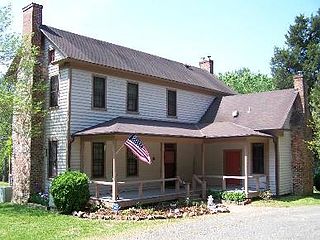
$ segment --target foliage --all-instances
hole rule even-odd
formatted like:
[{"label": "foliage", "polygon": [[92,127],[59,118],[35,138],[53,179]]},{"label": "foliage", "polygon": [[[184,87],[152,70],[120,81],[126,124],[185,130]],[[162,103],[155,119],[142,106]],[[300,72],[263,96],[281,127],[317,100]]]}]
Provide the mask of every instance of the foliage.
[{"label": "foliage", "polygon": [[264,200],[271,200],[273,196],[273,195],[270,189],[262,191],[259,192],[259,197]]},{"label": "foliage", "polygon": [[234,202],[243,202],[246,198],[246,196],[244,192],[245,191],[241,191],[237,190],[235,191],[227,191],[223,192],[221,197],[222,197],[223,200]]},{"label": "foliage", "polygon": [[214,200],[218,200],[218,201],[222,199],[222,194],[223,196],[224,191],[215,190],[209,189],[208,192],[208,196],[210,195],[212,196]]},{"label": "foliage", "polygon": [[5,187],[9,186],[9,183],[0,181],[0,187]]},{"label": "foliage", "polygon": [[85,221],[82,219],[50,212],[40,209],[31,208],[24,205],[0,204],[0,239],[5,239],[18,240],[22,239],[26,240],[41,239],[101,239],[109,239],[111,235],[116,235],[131,231],[134,229],[144,228],[161,224],[168,223],[168,221],[148,221],[138,222],[118,221],[114,221],[111,223],[107,221],[91,220]]},{"label": "foliage", "polygon": [[317,191],[320,191],[320,172],[319,172],[315,174],[314,179],[314,185]]},{"label": "foliage", "polygon": [[298,71],[302,71],[307,82],[310,87],[314,86],[316,82],[319,82],[320,66],[320,8],[316,15],[312,15],[309,17],[302,15],[297,16],[293,25],[290,26],[288,32],[285,36],[285,45],[283,48],[275,47],[274,51],[274,55],[271,60],[271,70],[277,87],[281,89],[293,87],[293,83],[292,79],[293,75],[298,73]]},{"label": "foliage", "polygon": [[255,73],[251,72],[248,68],[242,68],[242,69],[222,74],[220,72],[219,77],[219,78],[230,87],[237,92],[243,94],[248,93],[259,92],[270,91],[275,89],[275,87],[274,83],[272,79],[266,75],[259,73]]},{"label": "foliage", "polygon": [[39,192],[37,193],[31,194],[29,200],[29,202],[34,203],[40,204],[44,206],[49,206],[49,197],[48,193],[45,193]]},{"label": "foliage", "polygon": [[[311,122],[311,126],[313,130],[313,138],[309,143],[310,147],[313,151],[315,154],[317,159],[319,159],[320,157],[320,85],[316,85],[311,91],[310,98],[310,107],[312,120]],[[319,169],[317,170],[320,171],[320,166],[315,166]]]},{"label": "foliage", "polygon": [[54,200],[54,203],[58,210],[66,213],[70,213],[73,211],[78,211],[84,208],[88,201],[90,196],[89,191],[89,179],[86,174],[75,171],[68,171],[59,175],[52,181],[51,189],[50,190]]}]

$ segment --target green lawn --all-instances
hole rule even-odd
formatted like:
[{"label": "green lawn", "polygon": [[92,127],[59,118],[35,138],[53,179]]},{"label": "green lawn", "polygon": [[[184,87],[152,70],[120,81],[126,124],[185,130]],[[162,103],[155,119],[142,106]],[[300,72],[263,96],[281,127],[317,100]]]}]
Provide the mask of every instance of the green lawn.
[{"label": "green lawn", "polygon": [[95,236],[96,237],[105,237],[126,231],[130,231],[136,228],[143,228],[158,224],[165,221],[144,221],[140,222],[124,221],[105,221],[81,219],[69,216],[52,213],[43,210],[11,204],[0,204],[0,239],[78,239],[82,239]]},{"label": "green lawn", "polygon": [[10,185],[6,182],[4,182],[0,181],[0,187],[3,186],[8,186]]},{"label": "green lawn", "polygon": [[292,196],[292,195],[280,197],[268,201],[262,200],[253,201],[252,204],[254,206],[258,206],[277,207],[284,207],[303,206],[316,205],[320,205],[320,194],[319,192],[315,192],[312,196],[303,197],[299,196]]}]

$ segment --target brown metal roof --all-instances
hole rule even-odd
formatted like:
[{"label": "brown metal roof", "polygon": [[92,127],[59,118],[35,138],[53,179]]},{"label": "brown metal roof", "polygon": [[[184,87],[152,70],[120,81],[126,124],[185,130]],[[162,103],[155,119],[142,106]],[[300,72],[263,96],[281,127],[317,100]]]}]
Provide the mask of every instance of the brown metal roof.
[{"label": "brown metal roof", "polygon": [[145,75],[168,80],[212,90],[224,95],[234,94],[235,92],[227,86],[215,76],[206,71],[196,67],[190,66],[174,61],[139,51],[102,41],[51,27],[42,25],[41,30],[46,37],[55,44],[62,53],[64,57],[95,64]]},{"label": "brown metal roof", "polygon": [[[238,95],[220,97],[215,99],[202,118],[201,117],[200,123],[230,122],[256,130],[283,129],[285,122],[297,96],[297,94],[294,89],[276,90],[275,91]],[[233,111],[238,111],[239,115],[236,117],[231,116]]]},{"label": "brown metal roof", "polygon": [[74,134],[74,136],[101,135],[126,134],[131,134],[133,133],[138,134],[160,136],[180,137],[203,138],[222,138],[235,137],[254,136],[269,137],[271,136],[233,123],[225,122],[220,122],[208,124],[195,124],[171,122],[153,120],[149,120],[133,118],[127,118],[119,117],[114,119],[80,131]]}]

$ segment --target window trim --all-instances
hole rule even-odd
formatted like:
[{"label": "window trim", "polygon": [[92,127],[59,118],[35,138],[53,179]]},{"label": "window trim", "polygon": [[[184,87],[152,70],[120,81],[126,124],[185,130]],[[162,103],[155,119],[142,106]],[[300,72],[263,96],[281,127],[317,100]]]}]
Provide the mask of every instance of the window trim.
[{"label": "window trim", "polygon": [[[139,177],[139,160],[137,158],[127,146],[126,148],[126,177],[129,178],[135,178]],[[135,158],[136,162],[136,174],[134,175],[129,175],[128,172],[128,163],[129,151],[131,155]]]},{"label": "window trim", "polygon": [[[255,143],[251,143],[251,153],[252,159],[251,164],[252,162],[252,166],[251,170],[252,174],[257,174],[257,175],[261,174],[265,174],[266,172],[266,168],[265,163],[266,165],[265,156],[265,143],[259,142],[253,142]],[[261,145],[263,148],[263,153],[262,158],[263,156],[262,160],[263,162],[262,166],[263,170],[264,171],[260,172],[255,171],[254,166],[254,158],[253,153],[254,149],[254,145]]]},{"label": "window trim", "polygon": [[50,48],[49,50],[48,48],[48,64],[49,64],[53,63],[56,59],[55,58],[55,49],[54,48]]},{"label": "window trim", "polygon": [[[166,108],[167,118],[178,118],[178,113],[177,98],[178,98],[177,91],[176,89],[171,89],[167,88],[166,91],[166,104],[167,110]],[[175,102],[175,115],[169,115],[169,91],[174,92],[176,93]]]},{"label": "window trim", "polygon": [[[48,142],[48,159],[47,164],[48,162],[47,171],[48,171],[47,174],[48,179],[51,179],[57,176],[58,174],[58,144],[59,144],[58,140],[54,139],[49,139]],[[51,149],[52,143],[55,143],[56,149],[55,154],[56,152],[55,158],[55,160],[56,161],[51,161]],[[55,172],[56,173],[52,174],[53,170],[53,167],[51,167],[51,163],[54,162],[55,162],[56,168]]]},{"label": "window trim", "polygon": [[[91,108],[92,110],[105,111],[107,110],[107,78],[106,76],[98,75],[92,75],[92,83],[91,100]],[[94,89],[95,85],[94,84],[95,78],[99,78],[104,79],[104,107],[98,107],[94,106]]]},{"label": "window trim", "polygon": [[[49,109],[55,109],[59,107],[59,97],[60,93],[59,95],[60,89],[60,82],[59,75],[54,75],[50,77],[49,80]],[[55,91],[50,90],[52,89],[52,79],[55,78],[56,76],[57,82],[57,90]],[[54,93],[55,93],[58,95],[56,96],[57,100],[56,105],[52,105],[51,96]]]},{"label": "window trim", "polygon": [[[139,114],[139,83],[137,82],[131,81],[127,81],[126,94],[126,112],[130,114]],[[136,111],[132,110],[128,110],[128,92],[129,86],[130,84],[138,86],[137,87],[137,109]]]},{"label": "window trim", "polygon": [[[106,146],[104,142],[92,142],[91,147],[92,148],[91,151],[91,177],[94,178],[105,178],[106,176],[106,153],[105,148]],[[103,169],[102,174],[101,176],[95,175],[94,174],[94,166],[93,168],[94,162],[94,145],[96,144],[101,144],[103,147],[103,162],[102,160],[103,166],[102,165]]]}]

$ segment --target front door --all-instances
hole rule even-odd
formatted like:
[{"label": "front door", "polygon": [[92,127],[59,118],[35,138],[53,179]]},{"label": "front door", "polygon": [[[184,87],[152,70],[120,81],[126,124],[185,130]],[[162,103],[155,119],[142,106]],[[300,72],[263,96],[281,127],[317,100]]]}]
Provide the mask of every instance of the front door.
[{"label": "front door", "polygon": [[[225,150],[224,153],[224,175],[231,176],[240,176],[241,174],[241,150]],[[226,182],[227,186],[239,186],[240,184],[240,180],[238,179],[227,179]]]},{"label": "front door", "polygon": [[[176,177],[176,144],[171,144],[167,143],[165,144],[164,145],[164,164],[165,174],[165,178],[172,178]],[[172,185],[175,183],[173,182],[166,182],[169,183],[165,185]]]}]

